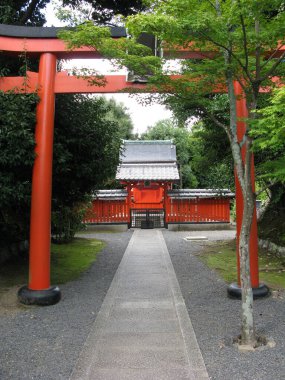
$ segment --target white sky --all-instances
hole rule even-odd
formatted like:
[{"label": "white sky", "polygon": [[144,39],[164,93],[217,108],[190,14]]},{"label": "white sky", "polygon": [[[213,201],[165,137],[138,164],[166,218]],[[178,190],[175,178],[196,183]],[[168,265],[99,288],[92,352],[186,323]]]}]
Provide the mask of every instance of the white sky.
[{"label": "white sky", "polygon": [[[114,98],[118,102],[122,102],[128,110],[133,122],[134,127],[133,132],[141,134],[141,133],[145,132],[148,126],[152,126],[159,120],[170,118],[172,117],[172,112],[161,105],[153,103],[153,104],[145,106],[138,103],[138,102],[133,96],[131,97],[127,94],[105,94],[105,98]],[[86,59],[84,60],[73,60],[65,63],[65,68],[77,67],[75,68],[86,67],[94,68],[103,74],[124,74],[127,72],[121,71],[114,72],[113,66],[105,60],[90,60]],[[47,22],[45,26],[60,26],[64,25],[54,16],[54,11],[52,2],[46,7],[46,14]]]}]

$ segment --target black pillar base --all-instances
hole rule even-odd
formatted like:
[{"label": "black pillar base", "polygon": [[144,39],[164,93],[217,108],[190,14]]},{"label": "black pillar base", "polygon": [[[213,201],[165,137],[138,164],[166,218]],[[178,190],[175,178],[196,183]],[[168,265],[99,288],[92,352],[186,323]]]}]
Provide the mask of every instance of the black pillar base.
[{"label": "black pillar base", "polygon": [[32,290],[27,287],[28,286],[24,286],[18,290],[18,299],[20,303],[27,305],[32,305],[47,306],[55,304],[59,302],[61,298],[61,296],[60,289],[56,286],[48,288],[50,289],[40,290]]},{"label": "black pillar base", "polygon": [[[256,299],[265,297],[269,295],[270,293],[270,291],[268,287],[264,284],[260,284],[258,288],[253,288],[253,299]],[[241,299],[241,288],[237,283],[233,283],[228,286],[227,291],[228,297],[231,298]]]}]

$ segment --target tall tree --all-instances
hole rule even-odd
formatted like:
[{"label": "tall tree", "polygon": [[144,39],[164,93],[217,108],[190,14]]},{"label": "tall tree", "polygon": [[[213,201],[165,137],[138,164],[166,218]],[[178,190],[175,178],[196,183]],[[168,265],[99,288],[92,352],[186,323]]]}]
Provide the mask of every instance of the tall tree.
[{"label": "tall tree", "polygon": [[[192,50],[200,59],[193,62],[186,59],[183,63],[183,78],[174,80],[164,75],[162,61],[159,57],[151,57],[147,49],[139,47],[129,40],[119,43],[106,38],[107,30],[95,30],[86,25],[79,29],[77,34],[66,33],[65,37],[74,47],[86,44],[96,47],[109,57],[116,58],[123,64],[141,74],[154,74],[151,82],[165,91],[181,94],[191,92],[197,107],[205,112],[221,127],[226,131],[231,147],[236,172],[241,186],[244,202],[244,206],[239,246],[242,299],[242,327],[241,338],[242,344],[254,347],[257,340],[253,317],[253,295],[251,286],[249,262],[249,251],[250,233],[253,217],[255,198],[252,187],[251,178],[252,152],[252,139],[249,134],[250,123],[246,123],[246,132],[241,143],[237,138],[237,122],[236,97],[234,81],[238,82],[243,91],[249,112],[249,120],[258,117],[256,112],[261,86],[272,86],[271,78],[275,75],[282,76],[284,69],[283,63],[285,52],[281,49],[285,41],[285,16],[283,0],[274,0],[269,3],[267,0],[226,0],[222,1],[194,0],[159,0],[145,2],[153,7],[151,12],[129,17],[127,21],[128,30],[136,39],[143,32],[156,35],[159,41],[163,41],[164,49],[170,51],[180,46],[187,50]],[[204,95],[217,90],[221,84],[227,87],[230,109],[230,123],[225,124],[215,117],[211,111],[211,105]],[[243,146],[246,151],[244,161],[242,153]]]},{"label": "tall tree", "polygon": [[[116,15],[120,15],[124,17],[131,15],[133,15],[146,9],[145,3],[141,0],[130,0],[132,1],[124,0],[119,1],[113,0],[85,0],[85,3],[90,4],[92,7],[91,17],[98,25],[110,24],[114,24],[114,18]],[[63,5],[70,5],[74,9],[76,9],[82,5],[82,1],[78,0],[63,0]]]},{"label": "tall tree", "polygon": [[8,24],[18,25],[37,26],[42,26],[45,21],[44,9],[51,0],[2,0],[0,7],[0,15],[1,23]]},{"label": "tall tree", "polygon": [[82,220],[81,210],[85,208],[86,202],[94,190],[104,188],[106,182],[110,183],[115,177],[116,169],[119,163],[121,139],[126,139],[129,135],[132,125],[129,117],[122,106],[118,105],[114,100],[109,101],[102,97],[91,97],[83,95],[59,95],[56,102],[54,150],[53,181],[53,224],[52,222],[53,232],[59,240],[70,240],[73,236]]}]

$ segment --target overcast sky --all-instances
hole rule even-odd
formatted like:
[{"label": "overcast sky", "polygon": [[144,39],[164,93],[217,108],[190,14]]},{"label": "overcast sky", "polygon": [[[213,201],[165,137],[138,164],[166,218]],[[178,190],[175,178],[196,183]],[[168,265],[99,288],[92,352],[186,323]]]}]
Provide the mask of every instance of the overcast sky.
[{"label": "overcast sky", "polygon": [[[122,102],[128,110],[134,125],[134,133],[142,134],[148,128],[146,127],[154,125],[157,121],[171,117],[172,113],[163,106],[155,104],[144,106],[138,103],[138,102],[133,96],[131,97],[127,94],[106,94],[107,99],[113,97],[118,102]],[[91,67],[104,74],[109,74],[107,73],[115,74],[114,69],[110,64],[106,63],[106,60],[89,60],[75,60],[65,63],[66,67]],[[47,22],[45,26],[62,26],[63,24],[55,17],[52,2],[47,7],[46,14]],[[125,74],[124,70],[117,73],[120,74]]]}]

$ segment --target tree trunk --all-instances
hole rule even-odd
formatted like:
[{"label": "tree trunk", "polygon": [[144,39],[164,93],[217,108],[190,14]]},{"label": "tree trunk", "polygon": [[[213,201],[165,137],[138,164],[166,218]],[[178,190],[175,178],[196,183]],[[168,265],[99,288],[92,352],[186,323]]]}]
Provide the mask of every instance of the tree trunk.
[{"label": "tree trunk", "polygon": [[253,218],[254,204],[254,196],[251,181],[251,171],[252,153],[250,152],[251,142],[247,136],[245,136],[245,158],[243,162],[243,155],[242,148],[237,137],[237,123],[236,98],[234,90],[233,79],[229,71],[227,80],[230,105],[230,141],[236,173],[242,190],[244,205],[241,229],[239,240],[240,277],[241,283],[242,302],[241,319],[242,324],[241,339],[241,343],[247,345],[254,346],[256,342],[256,337],[254,325],[253,310],[253,295],[251,283],[250,272],[249,247],[250,241],[250,232]]},{"label": "tree trunk", "polygon": [[[254,194],[252,192],[250,170],[245,170],[246,175],[244,179],[246,184],[246,192],[243,191],[244,206],[241,230],[239,240],[240,275],[242,298],[242,312],[241,314],[242,322],[241,343],[254,346],[256,342],[256,337],[254,325],[253,310],[253,297],[252,286],[251,286],[249,250],[250,234],[253,217],[254,207]],[[249,165],[251,164],[245,161],[245,166]]]}]

